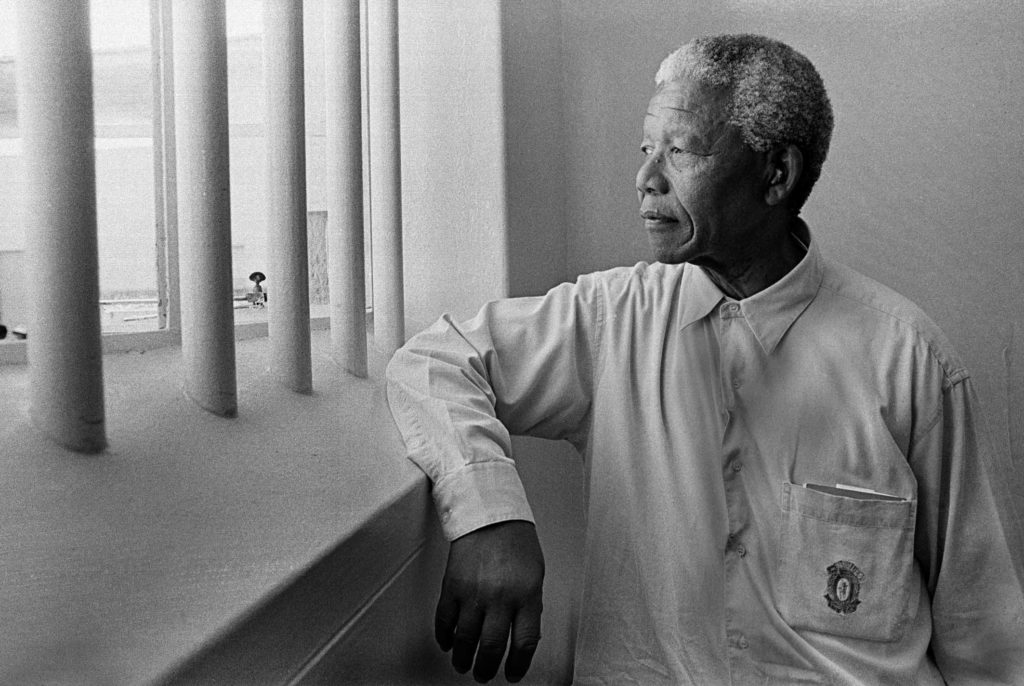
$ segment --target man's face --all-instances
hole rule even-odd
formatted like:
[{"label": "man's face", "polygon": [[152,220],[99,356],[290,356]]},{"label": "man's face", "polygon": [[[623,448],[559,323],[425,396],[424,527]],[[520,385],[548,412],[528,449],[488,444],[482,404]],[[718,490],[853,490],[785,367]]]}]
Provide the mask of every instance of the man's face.
[{"label": "man's face", "polygon": [[685,80],[661,85],[651,100],[644,122],[642,148],[644,160],[636,179],[641,211],[657,261],[669,263],[689,262],[722,271],[755,255],[758,228],[766,213],[763,156],[744,145],[738,128],[727,123],[726,95]]}]

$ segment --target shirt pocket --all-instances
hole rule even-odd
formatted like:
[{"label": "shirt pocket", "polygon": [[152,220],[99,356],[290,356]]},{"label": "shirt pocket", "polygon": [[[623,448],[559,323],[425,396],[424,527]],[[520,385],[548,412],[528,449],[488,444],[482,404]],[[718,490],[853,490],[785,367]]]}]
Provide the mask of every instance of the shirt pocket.
[{"label": "shirt pocket", "polygon": [[782,497],[782,525],[776,587],[778,612],[791,628],[836,636],[879,641],[896,641],[902,637],[910,616],[910,598],[917,598],[920,582],[915,573],[913,561],[913,540],[916,502],[861,499],[823,493],[790,483],[784,483]]}]

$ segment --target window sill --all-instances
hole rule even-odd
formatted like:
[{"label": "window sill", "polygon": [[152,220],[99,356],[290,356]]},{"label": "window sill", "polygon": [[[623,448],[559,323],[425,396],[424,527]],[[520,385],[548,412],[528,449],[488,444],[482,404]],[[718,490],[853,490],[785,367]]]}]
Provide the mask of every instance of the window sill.
[{"label": "window sill", "polygon": [[[108,333],[102,335],[103,354],[133,352],[142,352],[167,347],[179,346],[181,342],[181,332],[166,330],[154,330],[126,333]],[[6,339],[0,342],[0,365],[22,365],[27,363],[27,340]],[[249,340],[268,336],[268,323],[264,321],[235,323],[235,341]],[[328,330],[330,326],[330,315],[310,317],[310,331],[319,331]],[[373,323],[369,312],[367,316],[368,327]]]},{"label": "window sill", "polygon": [[[307,634],[294,638],[293,654],[272,656],[279,663],[309,658],[301,654],[352,612],[423,544],[430,507],[423,476],[400,456],[405,452],[385,404],[380,384],[347,376],[326,357],[329,334],[314,332],[314,396],[302,396],[277,388],[267,374],[267,339],[238,341],[239,418],[226,420],[202,412],[180,393],[181,350],[169,347],[104,358],[109,449],[99,456],[82,457],[63,450],[40,436],[26,420],[27,367],[0,365],[0,441],[0,608],[0,682],[143,683],[165,679],[237,629],[316,570],[329,575],[320,581],[339,584],[328,618],[302,617]],[[348,577],[335,563],[361,551],[370,555],[346,566],[363,572]],[[370,362],[378,377],[384,359]]]}]

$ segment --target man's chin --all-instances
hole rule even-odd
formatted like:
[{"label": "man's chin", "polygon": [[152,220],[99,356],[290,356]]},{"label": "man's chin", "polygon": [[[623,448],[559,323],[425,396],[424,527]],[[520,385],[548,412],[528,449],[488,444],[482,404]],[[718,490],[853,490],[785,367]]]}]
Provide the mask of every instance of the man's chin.
[{"label": "man's chin", "polygon": [[654,257],[656,262],[666,264],[681,264],[687,262],[686,258],[674,253],[662,254],[656,253]]},{"label": "man's chin", "polygon": [[651,245],[655,261],[667,264],[680,264],[689,261],[693,255],[692,245],[692,241],[688,239],[685,241],[675,241],[669,245],[656,240],[652,238]]}]

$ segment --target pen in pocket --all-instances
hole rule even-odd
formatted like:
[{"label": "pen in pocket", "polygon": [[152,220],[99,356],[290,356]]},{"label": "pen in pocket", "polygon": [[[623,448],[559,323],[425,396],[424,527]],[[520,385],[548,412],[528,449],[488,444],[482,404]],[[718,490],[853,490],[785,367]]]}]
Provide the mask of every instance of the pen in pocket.
[{"label": "pen in pocket", "polygon": [[828,494],[857,499],[868,500],[898,501],[903,502],[907,499],[894,495],[880,492],[874,490],[861,487],[837,483],[833,486],[811,483],[804,483],[803,486],[808,489]]}]

